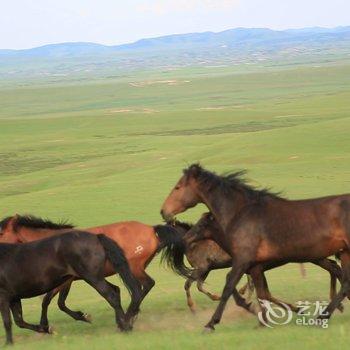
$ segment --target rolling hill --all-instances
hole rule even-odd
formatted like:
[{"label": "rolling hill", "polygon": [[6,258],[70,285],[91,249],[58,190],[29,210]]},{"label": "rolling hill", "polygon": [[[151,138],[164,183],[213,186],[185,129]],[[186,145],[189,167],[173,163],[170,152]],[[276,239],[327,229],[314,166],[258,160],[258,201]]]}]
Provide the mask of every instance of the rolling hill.
[{"label": "rolling hill", "polygon": [[308,28],[279,31],[263,28],[235,28],[216,33],[211,32],[180,34],[144,39],[128,44],[113,46],[82,42],[52,44],[25,50],[0,50],[0,78],[4,79],[23,78],[41,78],[49,76],[76,78],[99,76],[122,75],[137,70],[148,70],[194,66],[212,66],[246,64],[265,64],[272,61],[287,64],[291,60],[294,64],[298,62],[318,62],[349,57],[350,49],[350,26],[333,28]]},{"label": "rolling hill", "polygon": [[51,44],[30,49],[20,50],[0,50],[0,57],[49,57],[54,58],[93,55],[114,54],[123,51],[158,50],[171,49],[175,50],[184,49],[228,48],[229,49],[254,47],[264,49],[279,49],[299,45],[310,44],[315,46],[321,44],[325,45],[329,44],[333,45],[337,43],[346,43],[350,44],[350,26],[348,27],[339,27],[330,29],[317,27],[313,28],[295,29],[279,31],[263,28],[241,28],[231,29],[216,33],[212,32],[195,33],[172,35],[138,40],[134,43],[114,46],[108,46],[94,43],[84,42]]}]

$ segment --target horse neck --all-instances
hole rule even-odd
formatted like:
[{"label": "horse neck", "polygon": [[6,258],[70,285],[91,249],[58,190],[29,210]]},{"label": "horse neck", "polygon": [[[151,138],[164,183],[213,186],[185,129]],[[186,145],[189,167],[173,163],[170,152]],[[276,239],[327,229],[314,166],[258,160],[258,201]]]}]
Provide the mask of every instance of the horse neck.
[{"label": "horse neck", "polygon": [[38,240],[42,239],[61,234],[65,232],[69,232],[73,229],[60,229],[56,230],[50,229],[34,229],[22,227],[17,230],[18,237],[19,236],[24,243]]},{"label": "horse neck", "polygon": [[204,203],[209,209],[223,230],[224,233],[228,225],[246,204],[246,200],[243,194],[239,190],[235,191],[231,197],[227,197],[219,188],[216,188],[209,190],[203,186],[198,186],[199,191],[199,195]]}]

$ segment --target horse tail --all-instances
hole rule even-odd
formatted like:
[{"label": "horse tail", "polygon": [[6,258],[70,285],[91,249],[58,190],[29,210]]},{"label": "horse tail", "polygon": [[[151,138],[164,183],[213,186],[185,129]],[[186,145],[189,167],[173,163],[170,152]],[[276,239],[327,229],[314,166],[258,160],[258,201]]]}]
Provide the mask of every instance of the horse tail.
[{"label": "horse tail", "polygon": [[134,298],[140,297],[141,293],[141,287],[140,283],[131,272],[130,268],[123,251],[116,242],[111,239],[103,234],[98,234],[97,236],[99,240],[105,251],[106,256],[116,271],[120,276],[124,283],[130,295]]},{"label": "horse tail", "polygon": [[155,232],[159,240],[159,244],[158,251],[162,251],[161,259],[161,263],[165,263],[176,273],[182,276],[187,278],[191,278],[191,273],[193,270],[187,267],[184,262],[184,258],[186,250],[186,246],[183,240],[184,233],[170,225],[157,225],[153,227]]},{"label": "horse tail", "polygon": [[306,272],[305,265],[302,263],[300,263],[300,272],[302,277],[305,278],[306,276]]}]

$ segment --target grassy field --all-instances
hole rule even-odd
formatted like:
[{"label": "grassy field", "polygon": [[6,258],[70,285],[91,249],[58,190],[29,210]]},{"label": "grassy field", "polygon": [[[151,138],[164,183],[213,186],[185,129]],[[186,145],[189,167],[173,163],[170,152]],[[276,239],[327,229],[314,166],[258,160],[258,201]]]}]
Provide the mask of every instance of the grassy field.
[{"label": "grassy field", "polygon": [[[171,72],[143,72],[118,79],[97,79],[84,84],[77,81],[31,82],[24,84],[0,84],[0,211],[2,217],[16,213],[31,213],[55,219],[66,218],[81,227],[131,219],[135,219],[151,224],[160,224],[159,210],[162,202],[186,165],[198,161],[217,172],[246,168],[252,183],[257,186],[269,186],[290,198],[303,198],[339,193],[350,192],[350,62],[341,62],[259,69],[243,67],[200,69],[181,69]],[[93,325],[76,322],[63,314],[53,302],[49,316],[57,334],[50,337],[14,328],[16,348],[33,349],[85,348],[99,349],[119,346],[126,349],[143,348],[219,348],[260,349],[337,348],[345,347],[349,342],[350,306],[346,302],[344,314],[336,312],[328,330],[290,325],[272,329],[256,329],[257,319],[238,309],[230,302],[222,322],[213,335],[201,335],[202,328],[213,312],[216,304],[197,292],[198,312],[192,316],[187,309],[183,288],[184,280],[159,266],[157,258],[149,268],[149,272],[156,280],[156,286],[144,303],[133,333],[125,335],[116,332],[112,310],[90,287],[82,283],[75,283],[67,303],[74,309],[80,309],[93,315]],[[272,293],[288,301],[328,299],[328,274],[307,264],[307,278],[303,280],[296,265],[289,265],[267,273]],[[25,301],[25,318],[34,322],[39,319],[41,298]],[[207,287],[220,293],[226,271],[218,271],[209,276]],[[195,221],[205,208],[201,206],[179,216],[185,220]]]}]

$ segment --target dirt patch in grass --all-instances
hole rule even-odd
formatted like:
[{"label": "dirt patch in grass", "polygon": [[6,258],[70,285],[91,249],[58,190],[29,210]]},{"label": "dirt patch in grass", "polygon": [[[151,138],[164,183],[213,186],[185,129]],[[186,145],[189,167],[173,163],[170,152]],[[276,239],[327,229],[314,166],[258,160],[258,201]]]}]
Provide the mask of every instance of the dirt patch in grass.
[{"label": "dirt patch in grass", "polygon": [[188,83],[191,81],[189,80],[156,80],[152,81],[151,80],[147,81],[135,82],[129,83],[130,86],[135,87],[144,87],[159,84],[170,85],[177,85],[181,84]]},{"label": "dirt patch in grass", "polygon": [[[177,328],[179,328],[190,331],[201,331],[208,322],[213,314],[218,303],[212,303],[210,308],[202,309],[198,307],[196,313],[191,313],[188,309],[184,310],[172,311],[164,313],[156,312],[152,311],[152,315],[148,311],[144,318],[141,313],[135,325],[135,330],[146,332],[149,332],[165,330],[173,330],[175,324]],[[239,322],[240,319],[252,318],[256,317],[241,308],[236,306],[233,301],[229,301],[223,315],[221,323],[226,324],[234,322]]]}]

